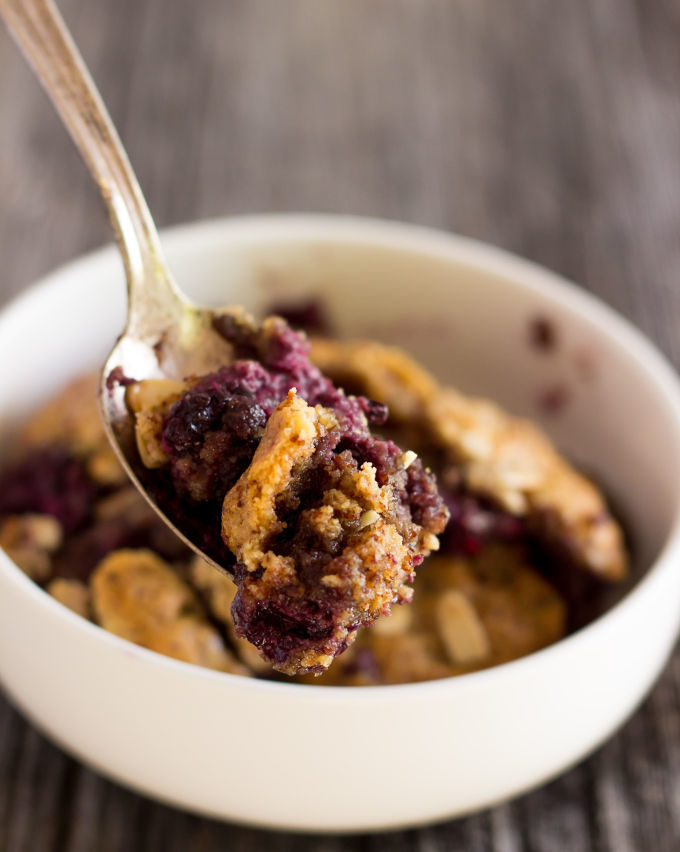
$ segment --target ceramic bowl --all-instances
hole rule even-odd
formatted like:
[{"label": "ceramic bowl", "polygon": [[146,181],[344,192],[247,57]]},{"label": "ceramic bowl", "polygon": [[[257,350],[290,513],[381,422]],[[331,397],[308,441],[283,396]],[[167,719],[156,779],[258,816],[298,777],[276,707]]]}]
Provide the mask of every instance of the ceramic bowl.
[{"label": "ceramic bowl", "polygon": [[[680,610],[680,395],[674,374],[660,354],[634,328],[596,300],[544,270],[495,249],[457,237],[409,226],[351,218],[276,216],[203,223],[166,232],[164,241],[172,267],[186,292],[206,304],[244,304],[253,310],[311,294],[321,299],[341,335],[369,336],[403,345],[444,379],[542,421],[560,447],[597,477],[615,497],[630,526],[636,548],[636,580],[617,603],[592,624],[543,651],[487,671],[429,683],[361,688],[320,687],[258,681],[209,671],[156,655],[107,633],[68,611],[29,581],[5,555],[0,553],[0,677],[9,696],[42,731],[73,755],[117,781],[166,802],[214,817],[272,827],[319,831],[378,830],[435,821],[483,808],[548,780],[592,751],[627,718],[659,675],[678,632]],[[123,323],[124,287],[121,265],[113,249],[103,250],[61,269],[21,295],[0,314],[0,426],[5,447],[13,426],[70,378],[101,363]],[[556,342],[549,352],[530,345],[530,329],[537,319],[551,324]]]}]

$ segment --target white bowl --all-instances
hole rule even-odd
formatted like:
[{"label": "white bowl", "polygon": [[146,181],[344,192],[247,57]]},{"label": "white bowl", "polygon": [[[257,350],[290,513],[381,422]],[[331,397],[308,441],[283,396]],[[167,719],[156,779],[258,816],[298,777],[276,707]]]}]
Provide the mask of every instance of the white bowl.
[{"label": "white bowl", "polygon": [[[677,634],[680,615],[680,395],[674,374],[658,352],[627,323],[592,298],[537,267],[480,244],[418,228],[358,219],[276,216],[200,224],[168,232],[164,240],[172,266],[186,291],[207,304],[242,303],[254,309],[304,293],[320,294],[340,332],[396,340],[446,378],[467,390],[494,397],[516,412],[536,415],[536,398],[557,383],[570,389],[566,406],[545,422],[558,444],[600,478],[622,506],[634,535],[641,578],[615,607],[591,625],[542,652],[484,672],[423,684],[355,689],[270,683],[220,674],[164,658],[110,635],[66,610],[29,581],[4,554],[0,554],[0,673],[5,689],[37,726],[71,753],[116,780],[159,799],[212,816],[272,827],[324,831],[376,830],[433,821],[479,809],[545,781],[593,750],[631,713],[660,672]],[[112,248],[62,268],[13,302],[0,317],[0,423],[4,433],[71,377],[100,363],[123,323],[124,289],[121,266]],[[549,318],[559,334],[556,351],[542,354],[528,344],[528,324],[537,316]]]}]

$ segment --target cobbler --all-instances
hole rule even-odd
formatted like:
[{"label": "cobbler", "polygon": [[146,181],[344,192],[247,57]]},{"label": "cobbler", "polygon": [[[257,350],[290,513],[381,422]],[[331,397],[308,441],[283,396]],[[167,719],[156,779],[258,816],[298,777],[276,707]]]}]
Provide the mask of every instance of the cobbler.
[{"label": "cobbler", "polygon": [[[228,576],[192,554],[157,517],[127,481],[109,447],[97,418],[94,378],[80,379],[34,416],[19,437],[16,460],[6,468],[0,482],[0,544],[29,575],[64,605],[133,642],[184,661],[231,673],[273,679],[287,676],[301,682],[345,686],[413,682],[462,674],[513,660],[552,644],[599,613],[605,593],[626,577],[627,555],[622,532],[598,487],[574,469],[534,424],[510,416],[492,402],[470,398],[444,386],[398,349],[363,341],[312,340],[311,357],[319,371],[299,356],[306,343],[277,319],[257,325],[241,314],[226,318],[224,334],[234,345],[234,361],[216,374],[179,383],[131,384],[127,401],[136,412],[138,449],[171,516],[174,510],[213,530],[203,542],[234,574]],[[410,606],[390,606],[411,597],[413,570],[424,555],[440,546],[417,570]],[[344,650],[327,672],[313,675]]]}]

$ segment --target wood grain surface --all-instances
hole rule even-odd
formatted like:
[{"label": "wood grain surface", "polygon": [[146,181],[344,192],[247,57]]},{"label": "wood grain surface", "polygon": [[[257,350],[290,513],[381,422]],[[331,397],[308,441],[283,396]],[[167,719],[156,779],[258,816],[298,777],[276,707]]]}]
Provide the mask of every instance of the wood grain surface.
[{"label": "wood grain surface", "polygon": [[[62,7],[116,121],[159,224],[244,212],[293,210],[362,213],[438,226],[495,243],[558,270],[598,295],[646,331],[678,367],[680,358],[680,5],[674,0],[165,0],[63,0]],[[0,697],[0,851],[207,852],[214,850],[361,850],[498,852],[680,850],[680,656],[675,656],[652,693],[625,727],[593,757],[538,791],[484,813],[434,827],[385,835],[334,837],[277,834],[200,819],[132,794],[77,764],[39,734]],[[47,270],[109,239],[105,218],[90,181],[50,106],[4,32],[0,32],[0,300],[6,300]]]}]

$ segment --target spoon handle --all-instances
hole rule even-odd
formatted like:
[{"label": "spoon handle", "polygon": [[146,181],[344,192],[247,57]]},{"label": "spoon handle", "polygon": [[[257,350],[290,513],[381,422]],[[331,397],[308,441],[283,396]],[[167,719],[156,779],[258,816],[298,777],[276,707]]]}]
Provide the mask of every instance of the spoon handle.
[{"label": "spoon handle", "polygon": [[[159,306],[166,305],[160,314],[179,308],[180,297],[167,270],[157,231],[133,170],[111,119],[81,56],[55,4],[50,0],[0,0],[0,15],[41,81],[98,185],[114,228],[126,271],[129,301],[128,327],[147,322]],[[167,318],[156,315],[161,327]]]}]

